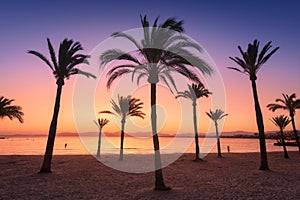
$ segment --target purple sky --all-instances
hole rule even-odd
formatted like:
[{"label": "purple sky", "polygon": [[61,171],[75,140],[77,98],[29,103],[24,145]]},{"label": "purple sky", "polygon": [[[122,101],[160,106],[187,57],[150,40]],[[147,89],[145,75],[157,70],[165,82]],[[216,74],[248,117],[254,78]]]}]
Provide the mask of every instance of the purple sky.
[{"label": "purple sky", "polygon": [[[35,131],[46,131],[51,117],[55,94],[55,83],[50,71],[42,62],[25,52],[30,49],[38,50],[48,56],[46,38],[50,37],[56,49],[60,41],[67,37],[81,42],[85,49],[85,53],[89,53],[100,42],[109,37],[111,33],[140,27],[139,14],[147,14],[151,22],[159,15],[161,20],[174,16],[178,19],[183,19],[186,33],[200,43],[209,53],[218,67],[222,75],[227,93],[228,112],[232,118],[227,120],[229,124],[233,124],[236,118],[241,118],[246,121],[251,118],[250,125],[244,129],[254,131],[253,102],[248,78],[227,69],[226,67],[236,65],[227,57],[232,56],[240,56],[236,45],[240,45],[244,48],[257,37],[263,45],[272,39],[274,46],[281,46],[279,50],[259,73],[259,91],[262,103],[262,107],[280,97],[282,92],[290,94],[294,92],[300,97],[299,85],[300,63],[299,57],[300,47],[300,15],[299,11],[300,2],[295,0],[285,1],[240,1],[236,0],[222,1],[210,1],[206,0],[194,1],[120,1],[81,1],[77,0],[67,1],[35,1],[31,0],[23,1],[10,0],[1,2],[0,11],[1,42],[0,49],[0,95],[16,99],[16,104],[22,105],[25,113],[25,125],[7,121],[5,131],[13,129],[20,132],[24,129],[29,131],[39,116],[32,110],[35,108],[44,112],[47,117],[38,123],[44,126]],[[67,107],[68,96],[71,92],[71,86],[66,86],[66,97],[62,99],[62,106]],[[267,115],[265,122],[271,130],[273,126],[268,120],[270,112],[263,110]],[[64,116],[68,121],[72,121],[72,114]],[[246,105],[245,111],[241,114],[239,109]],[[242,96],[251,97],[246,101]],[[297,123],[300,129],[299,119]],[[237,125],[237,129],[243,128]],[[60,128],[67,131],[68,129]]]}]

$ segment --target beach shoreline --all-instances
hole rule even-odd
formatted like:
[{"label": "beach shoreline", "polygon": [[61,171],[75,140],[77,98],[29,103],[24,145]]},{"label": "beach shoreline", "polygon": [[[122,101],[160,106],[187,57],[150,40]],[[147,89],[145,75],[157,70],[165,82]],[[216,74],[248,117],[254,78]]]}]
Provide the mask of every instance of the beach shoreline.
[{"label": "beach shoreline", "polygon": [[[18,155],[0,156],[0,164],[1,168],[0,175],[1,179],[0,186],[1,199],[43,199],[125,199],[206,199],[297,199],[300,195],[300,156],[298,152],[289,152],[291,159],[283,159],[283,152],[273,152],[268,154],[270,167],[271,171],[262,171],[258,170],[260,157],[259,153],[224,153],[224,158],[217,158],[217,154],[210,154],[204,158],[203,162],[193,162],[194,154],[184,154],[176,161],[163,169],[165,183],[173,188],[171,191],[153,191],[154,183],[154,172],[143,173],[139,174],[123,172],[113,169],[97,161],[93,156],[87,155],[54,155],[52,165],[52,174],[38,174],[43,157],[38,155]],[[124,161],[133,159],[132,155],[125,155]]]}]

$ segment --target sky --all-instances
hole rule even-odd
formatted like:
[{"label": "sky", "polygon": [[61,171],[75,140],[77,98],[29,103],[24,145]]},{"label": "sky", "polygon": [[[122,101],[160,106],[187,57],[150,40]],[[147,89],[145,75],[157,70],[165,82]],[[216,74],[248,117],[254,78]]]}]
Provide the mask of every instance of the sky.
[{"label": "sky", "polygon": [[[108,38],[114,32],[123,31],[140,27],[140,14],[148,16],[151,22],[159,15],[161,21],[173,16],[180,20],[184,20],[185,33],[199,43],[209,54],[219,70],[223,81],[226,94],[226,111],[229,115],[225,121],[223,131],[257,131],[251,85],[248,77],[226,67],[237,67],[228,56],[240,56],[237,48],[240,44],[244,50],[255,39],[261,40],[261,47],[271,40],[274,47],[281,47],[262,68],[259,72],[257,83],[260,102],[264,118],[265,130],[270,131],[277,129],[269,119],[276,115],[289,113],[282,111],[271,112],[266,109],[267,104],[274,102],[276,98],[280,98],[282,93],[290,94],[295,93],[300,97],[300,63],[299,59],[300,45],[300,15],[299,10],[300,4],[297,0],[281,1],[240,1],[236,0],[220,1],[215,0],[181,1],[119,1],[85,1],[81,0],[63,1],[56,0],[52,1],[22,1],[13,0],[1,2],[0,11],[1,42],[0,49],[0,95],[10,99],[15,99],[15,104],[22,106],[24,114],[24,124],[20,124],[17,120],[1,119],[0,124],[0,134],[26,133],[47,134],[53,112],[56,90],[55,80],[49,68],[37,58],[26,53],[29,50],[36,50],[48,56],[46,38],[49,37],[56,50],[63,38],[71,38],[81,43],[84,48],[83,53],[89,54],[96,46]],[[73,94],[76,77],[71,77],[66,83],[63,89],[57,132],[76,132],[73,109]],[[178,130],[177,124],[177,112],[178,102],[163,86],[157,100],[161,107],[160,115],[159,130],[166,133]],[[199,128],[200,132],[206,132],[209,122],[208,117],[204,113],[210,109],[211,98],[198,100]],[[110,93],[105,90],[98,89],[96,97],[95,110],[109,109]],[[135,94],[145,102],[145,113],[149,114],[149,88],[145,86],[138,89]],[[192,116],[184,116],[185,124],[181,132],[192,132]],[[132,121],[144,129],[149,128],[149,115],[144,121],[137,119]],[[107,126],[107,130],[118,131],[118,119],[112,119],[112,123]],[[296,126],[300,127],[300,114],[296,113]],[[87,131],[95,131],[96,126],[87,128]]]}]

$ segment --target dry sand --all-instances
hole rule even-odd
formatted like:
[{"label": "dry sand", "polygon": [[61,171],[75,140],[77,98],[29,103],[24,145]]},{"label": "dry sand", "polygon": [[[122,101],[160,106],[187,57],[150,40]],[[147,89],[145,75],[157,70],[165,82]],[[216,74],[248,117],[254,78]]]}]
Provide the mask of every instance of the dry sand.
[{"label": "dry sand", "polygon": [[[0,199],[300,199],[300,154],[297,152],[289,152],[290,159],[284,159],[282,152],[268,153],[271,171],[262,171],[258,170],[259,162],[259,153],[248,153],[238,154],[236,153],[224,154],[224,158],[217,158],[216,154],[210,154],[206,157],[204,162],[193,162],[194,154],[185,154],[174,163],[167,167],[163,171],[166,185],[170,186],[174,189],[170,191],[153,191],[154,181],[154,173],[137,174],[121,172],[110,168],[97,161],[94,157],[85,155],[71,156],[54,156],[52,167],[53,174],[38,174],[39,169],[42,161],[42,156],[0,156]],[[130,156],[126,156],[125,159],[131,160]]]}]

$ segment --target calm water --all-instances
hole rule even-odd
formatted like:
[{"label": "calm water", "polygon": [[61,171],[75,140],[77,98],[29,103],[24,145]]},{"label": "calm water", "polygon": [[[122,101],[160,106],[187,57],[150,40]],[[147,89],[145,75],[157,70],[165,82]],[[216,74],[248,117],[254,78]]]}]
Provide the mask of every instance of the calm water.
[{"label": "calm water", "polygon": [[[0,139],[0,155],[44,155],[47,137],[38,136],[40,137],[11,137],[4,139]],[[89,136],[82,138],[75,136],[58,136],[55,141],[54,152],[55,155],[84,154],[96,153],[98,137]],[[189,153],[194,153],[194,143],[193,138],[175,138],[160,137],[160,145],[162,153],[180,153],[184,152]],[[247,139],[221,138],[221,149],[225,154],[227,151],[227,146],[230,146],[230,152],[259,152],[259,146],[258,139]],[[126,137],[124,144],[124,154],[142,154],[153,153],[153,147],[152,138],[144,138]],[[113,137],[107,138],[102,138],[101,154],[119,154],[119,147],[120,137]],[[217,152],[215,141],[213,138],[208,139],[200,138],[201,151],[202,153]],[[274,140],[266,140],[267,151],[282,151],[282,147],[274,146]],[[297,147],[288,147],[288,151],[297,150]],[[67,148],[64,147],[67,142]]]}]

